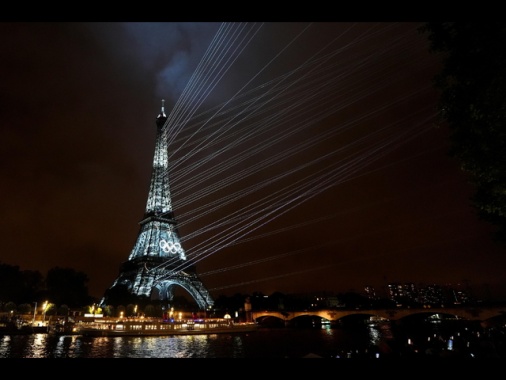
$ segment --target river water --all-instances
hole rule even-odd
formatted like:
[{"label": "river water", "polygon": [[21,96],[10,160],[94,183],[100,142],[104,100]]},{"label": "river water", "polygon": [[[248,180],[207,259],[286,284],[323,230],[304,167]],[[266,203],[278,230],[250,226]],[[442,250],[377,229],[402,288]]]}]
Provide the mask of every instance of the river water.
[{"label": "river water", "polygon": [[77,335],[67,335],[57,336],[49,334],[14,335],[0,336],[0,358],[212,358],[329,358],[333,359],[419,357],[500,358],[506,358],[506,342],[503,329],[492,329],[485,331],[477,325],[460,323],[430,324],[398,327],[387,322],[344,327],[321,326],[310,328],[260,328],[256,332],[245,333],[150,337],[85,337]]}]

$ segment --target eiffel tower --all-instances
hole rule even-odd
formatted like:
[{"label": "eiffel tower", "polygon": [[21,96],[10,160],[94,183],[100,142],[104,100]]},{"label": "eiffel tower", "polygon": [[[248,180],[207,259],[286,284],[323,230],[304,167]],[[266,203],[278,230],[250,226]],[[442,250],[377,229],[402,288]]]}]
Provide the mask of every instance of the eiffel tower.
[{"label": "eiffel tower", "polygon": [[101,306],[116,304],[123,300],[148,301],[157,300],[171,302],[174,296],[174,292],[178,286],[184,288],[193,298],[202,311],[211,308],[214,302],[197,275],[195,265],[188,265],[184,249],[181,244],[177,223],[173,211],[170,191],[168,169],[168,145],[166,140],[167,118],[164,109],[164,100],[162,100],[161,112],[156,119],[157,132],[150,188],[144,216],[140,223],[140,230],[135,244],[126,262],[121,265],[119,275],[110,288],[107,289],[100,303]]}]

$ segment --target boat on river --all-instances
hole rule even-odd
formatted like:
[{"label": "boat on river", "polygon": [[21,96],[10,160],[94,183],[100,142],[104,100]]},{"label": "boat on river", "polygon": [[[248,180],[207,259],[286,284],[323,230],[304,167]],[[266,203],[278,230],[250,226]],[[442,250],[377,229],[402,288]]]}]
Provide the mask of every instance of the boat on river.
[{"label": "boat on river", "polygon": [[77,334],[84,336],[157,336],[184,335],[213,334],[234,333],[244,333],[256,331],[259,326],[254,322],[235,322],[231,319],[223,318],[213,318],[182,320],[171,320],[143,318],[137,319],[121,319],[117,320],[105,319],[98,319],[88,322],[80,322],[77,326]]},{"label": "boat on river", "polygon": [[48,333],[50,326],[46,323],[36,323],[13,318],[11,319],[0,319],[0,335],[23,335],[43,333]]}]

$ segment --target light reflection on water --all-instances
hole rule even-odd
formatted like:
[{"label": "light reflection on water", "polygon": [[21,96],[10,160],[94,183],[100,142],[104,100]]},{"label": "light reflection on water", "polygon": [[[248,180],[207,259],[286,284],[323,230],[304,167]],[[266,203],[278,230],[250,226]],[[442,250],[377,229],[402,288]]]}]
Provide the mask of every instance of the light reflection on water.
[{"label": "light reflection on water", "polygon": [[[426,333],[425,337],[420,335],[420,325],[416,328],[414,333],[393,333],[392,326],[387,322],[344,328],[262,328],[252,333],[220,334],[154,337],[103,337],[57,336],[43,334],[0,336],[0,358],[301,358],[311,354],[326,358],[378,357],[402,351],[408,348],[403,354],[416,352],[423,353],[429,351],[419,343],[427,342],[427,336],[442,336],[440,331],[434,330]],[[452,331],[452,343],[463,339],[458,331]],[[406,342],[417,343],[407,347]],[[475,335],[465,333],[471,338]]]},{"label": "light reflection on water", "polygon": [[0,358],[203,358],[300,357],[316,350],[323,352],[337,351],[354,342],[353,348],[360,348],[358,342],[367,345],[367,339],[377,340],[380,336],[375,332],[369,337],[367,333],[362,332],[353,336],[340,329],[282,329],[262,329],[253,333],[196,335],[153,337],[93,337],[71,336],[54,336],[43,334],[0,336]]}]

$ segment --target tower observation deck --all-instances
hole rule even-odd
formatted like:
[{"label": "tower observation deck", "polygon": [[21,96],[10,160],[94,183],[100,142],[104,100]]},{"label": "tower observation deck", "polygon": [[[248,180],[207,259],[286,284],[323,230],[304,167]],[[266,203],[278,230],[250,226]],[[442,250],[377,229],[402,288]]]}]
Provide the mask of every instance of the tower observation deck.
[{"label": "tower observation deck", "polygon": [[163,99],[161,110],[156,119],[157,130],[152,172],[149,192],[143,219],[139,222],[140,228],[137,239],[127,261],[120,266],[119,275],[113,283],[106,291],[100,303],[101,306],[122,304],[126,302],[139,303],[157,300],[171,302],[177,287],[182,287],[192,296],[200,309],[204,310],[212,307],[214,303],[208,291],[198,277],[195,265],[188,265],[185,251],[181,243],[176,220],[172,206],[169,179],[168,145],[166,139],[167,118]]}]

